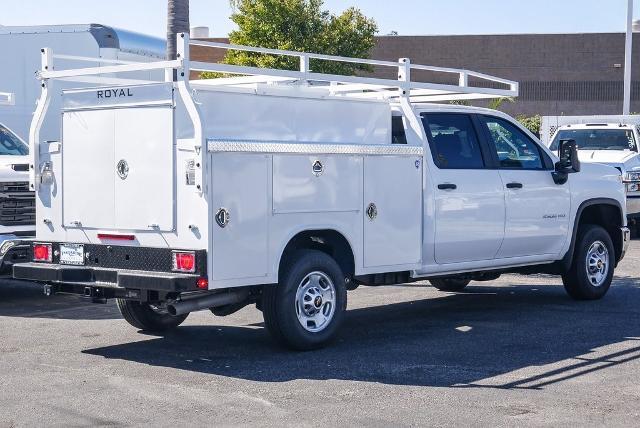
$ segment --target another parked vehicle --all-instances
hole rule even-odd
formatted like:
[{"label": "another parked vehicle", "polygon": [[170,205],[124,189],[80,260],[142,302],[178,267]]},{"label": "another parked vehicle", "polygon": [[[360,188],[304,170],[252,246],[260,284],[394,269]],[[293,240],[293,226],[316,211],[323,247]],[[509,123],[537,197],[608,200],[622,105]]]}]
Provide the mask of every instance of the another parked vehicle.
[{"label": "another parked vehicle", "polygon": [[638,130],[640,123],[640,116],[609,117],[591,118],[585,117],[580,120],[562,118],[564,124],[557,127],[550,140],[550,147],[551,151],[557,151],[561,140],[566,139],[574,139],[577,145],[580,161],[587,163],[602,163],[616,168],[622,173],[625,184],[627,216],[630,224],[635,225],[640,216],[640,156],[638,152],[638,145],[640,141],[640,134]]},{"label": "another parked vehicle", "polygon": [[[362,285],[388,285],[428,279],[443,291],[459,291],[472,280],[491,280],[506,272],[561,274],[567,292],[576,299],[601,299],[609,289],[616,264],[623,258],[629,240],[625,211],[625,193],[619,170],[605,165],[579,163],[574,141],[562,140],[558,157],[509,116],[493,110],[428,103],[437,101],[517,96],[517,83],[469,71],[414,65],[405,59],[395,62],[343,58],[198,41],[201,46],[299,57],[300,71],[279,70],[190,62],[188,34],[178,38],[180,56],[174,61],[67,70],[52,67],[55,54],[45,49],[40,77],[44,88],[31,128],[32,164],[31,184],[37,187],[37,240],[32,246],[33,262],[14,265],[14,277],[44,282],[46,293],[77,293],[100,303],[115,297],[124,318],[137,329],[162,331],[179,326],[191,312],[209,308],[215,315],[228,315],[251,303],[263,312],[266,326],[276,340],[294,349],[320,348],[335,336],[347,307],[347,291]],[[139,85],[109,83],[101,88],[54,91],[51,81],[142,69],[176,69],[177,81]],[[395,69],[400,80],[319,74],[309,70],[310,59],[358,62]],[[48,116],[60,117],[60,111],[47,111],[48,99],[62,95],[62,134],[46,135],[40,126]],[[411,81],[410,76],[415,69],[456,75],[459,85]],[[191,70],[248,76],[189,82]],[[468,85],[468,77],[488,81],[481,88]]]},{"label": "another parked vehicle", "polygon": [[29,189],[29,180],[28,167],[30,160],[28,146],[16,135],[9,129],[0,123],[0,274],[10,274],[12,263],[29,261],[30,245],[25,239],[35,236],[35,193]]}]

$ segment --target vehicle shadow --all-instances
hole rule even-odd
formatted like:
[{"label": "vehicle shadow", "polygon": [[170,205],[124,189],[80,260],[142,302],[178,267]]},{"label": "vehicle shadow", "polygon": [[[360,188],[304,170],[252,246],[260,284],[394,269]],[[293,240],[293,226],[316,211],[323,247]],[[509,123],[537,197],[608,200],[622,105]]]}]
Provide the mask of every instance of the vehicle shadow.
[{"label": "vehicle shadow", "polygon": [[82,300],[78,296],[59,295],[47,297],[43,293],[43,286],[37,283],[7,279],[0,279],[0,317],[42,318],[92,320],[114,319],[122,318],[115,304],[98,305]]},{"label": "vehicle shadow", "polygon": [[640,358],[640,312],[636,307],[640,297],[640,286],[623,284],[615,286],[604,300],[593,302],[575,302],[566,296],[562,287],[524,285],[501,287],[473,286],[467,293],[447,294],[443,297],[350,310],[338,340],[328,348],[308,353],[289,352],[274,346],[265,329],[257,325],[204,327],[184,326],[165,336],[130,343],[84,350],[88,354],[170,368],[262,382],[282,382],[299,379],[336,379],[402,385],[510,388],[542,388],[550,384]]}]

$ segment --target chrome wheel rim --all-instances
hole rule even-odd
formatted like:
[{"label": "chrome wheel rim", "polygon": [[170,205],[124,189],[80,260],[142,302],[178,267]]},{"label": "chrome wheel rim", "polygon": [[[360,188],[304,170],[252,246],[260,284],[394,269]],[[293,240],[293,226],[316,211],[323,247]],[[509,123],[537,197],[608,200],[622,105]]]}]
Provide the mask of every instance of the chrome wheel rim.
[{"label": "chrome wheel rim", "polygon": [[322,331],[330,324],[335,312],[335,307],[336,293],[334,283],[325,273],[319,271],[315,271],[306,275],[299,284],[296,294],[295,307],[298,320],[303,328],[310,332],[316,333]]},{"label": "chrome wheel rim", "polygon": [[607,248],[603,242],[599,241],[596,241],[592,243],[587,252],[586,261],[586,268],[588,280],[592,286],[599,287],[603,285],[606,280],[609,268],[609,253]]}]

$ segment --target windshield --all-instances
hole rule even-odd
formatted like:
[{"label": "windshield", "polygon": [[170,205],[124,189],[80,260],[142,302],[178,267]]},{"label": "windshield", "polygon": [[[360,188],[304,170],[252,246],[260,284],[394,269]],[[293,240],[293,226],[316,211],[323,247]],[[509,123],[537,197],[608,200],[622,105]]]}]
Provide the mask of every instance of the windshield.
[{"label": "windshield", "polygon": [[629,129],[577,129],[575,130],[560,130],[556,135],[550,147],[554,151],[558,149],[559,141],[563,139],[571,139],[575,140],[579,150],[636,150],[636,146],[633,131]]},{"label": "windshield", "polygon": [[14,155],[15,156],[23,155],[27,155],[29,151],[27,146],[16,136],[6,128],[0,124],[0,156]]}]

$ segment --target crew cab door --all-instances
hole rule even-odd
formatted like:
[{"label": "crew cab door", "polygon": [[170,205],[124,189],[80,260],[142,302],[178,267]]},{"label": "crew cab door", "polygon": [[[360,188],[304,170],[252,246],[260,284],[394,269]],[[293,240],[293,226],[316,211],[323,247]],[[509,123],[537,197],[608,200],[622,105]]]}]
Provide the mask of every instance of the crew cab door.
[{"label": "crew cab door", "polygon": [[433,186],[435,232],[434,241],[435,261],[439,264],[445,264],[493,259],[500,248],[504,234],[505,214],[504,191],[499,171],[486,168],[489,154],[486,145],[482,146],[470,115],[457,113],[423,113],[422,117],[431,152],[431,160],[427,154],[425,161],[431,164],[431,183],[426,184]]},{"label": "crew cab door", "polygon": [[491,149],[505,190],[506,216],[505,237],[497,257],[502,258],[539,255],[556,255],[561,249],[567,237],[569,224],[570,196],[569,184],[558,185],[553,180],[551,173],[553,169],[553,162],[536,143],[514,124],[504,119],[490,116],[481,116],[479,122]]}]

